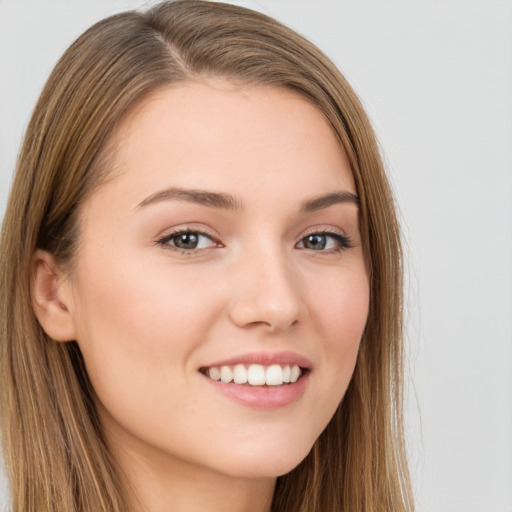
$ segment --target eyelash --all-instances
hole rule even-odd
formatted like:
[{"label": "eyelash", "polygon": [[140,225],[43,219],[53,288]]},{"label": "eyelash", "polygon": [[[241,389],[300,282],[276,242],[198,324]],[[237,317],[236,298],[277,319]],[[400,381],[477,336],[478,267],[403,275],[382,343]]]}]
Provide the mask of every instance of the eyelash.
[{"label": "eyelash", "polygon": [[[196,235],[210,239],[215,245],[222,247],[221,243],[209,234],[203,231],[196,229],[181,229],[173,232],[163,237],[157,241],[157,244],[161,245],[171,250],[187,256],[191,256],[204,250],[204,248],[198,249],[184,249],[169,243],[174,239],[179,236],[190,234]],[[344,234],[337,232],[326,230],[317,230],[309,233],[302,237],[297,244],[302,243],[309,237],[314,236],[322,236],[329,237],[335,240],[339,247],[333,249],[315,251],[314,249],[309,249],[314,252],[333,254],[340,253],[354,246],[351,238]],[[301,248],[301,250],[307,250],[306,246]]]},{"label": "eyelash", "polygon": [[354,246],[352,239],[346,235],[339,232],[327,230],[316,230],[309,233],[302,237],[298,243],[303,243],[308,237],[315,236],[322,236],[329,237],[333,239],[338,243],[338,247],[334,249],[315,251],[311,249],[314,252],[321,252],[330,254],[333,253],[340,253]]},{"label": "eyelash", "polygon": [[196,229],[181,229],[183,230],[178,230],[171,233],[158,240],[157,243],[171,250],[187,256],[191,256],[198,253],[205,249],[184,249],[171,244],[171,240],[179,236],[190,234],[198,235],[209,239],[213,242],[218,246],[222,246],[222,244],[217,240],[209,234],[203,231]]}]

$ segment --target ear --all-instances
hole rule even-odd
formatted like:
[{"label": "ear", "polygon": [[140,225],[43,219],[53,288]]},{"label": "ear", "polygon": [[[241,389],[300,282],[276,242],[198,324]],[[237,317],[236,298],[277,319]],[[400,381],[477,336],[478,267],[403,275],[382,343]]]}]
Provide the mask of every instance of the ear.
[{"label": "ear", "polygon": [[32,304],[36,317],[44,330],[53,340],[62,342],[75,340],[76,336],[75,321],[72,313],[73,307],[71,288],[71,284],[53,255],[46,251],[38,250],[34,254],[32,260],[31,293]]}]

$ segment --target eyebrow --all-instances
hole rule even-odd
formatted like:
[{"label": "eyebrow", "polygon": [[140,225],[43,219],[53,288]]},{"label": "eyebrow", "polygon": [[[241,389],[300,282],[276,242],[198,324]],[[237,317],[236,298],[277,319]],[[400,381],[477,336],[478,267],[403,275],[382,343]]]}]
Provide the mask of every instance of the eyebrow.
[{"label": "eyebrow", "polygon": [[[159,202],[175,200],[189,202],[209,207],[236,211],[240,211],[244,208],[241,201],[232,195],[227,193],[221,193],[198,189],[192,189],[176,187],[171,187],[155,193],[143,200],[138,206],[140,208]],[[299,213],[309,213],[324,209],[336,204],[350,203],[359,206],[360,202],[358,196],[348,191],[342,191],[338,192],[333,192],[310,199],[302,203],[299,209]]]},{"label": "eyebrow", "polygon": [[240,201],[232,195],[225,193],[220,193],[197,189],[188,189],[175,187],[171,187],[153,194],[142,201],[138,206],[143,207],[159,202],[173,200],[179,200],[193,203],[209,207],[238,211],[242,211],[242,205]]},{"label": "eyebrow", "polygon": [[360,205],[360,201],[358,196],[348,191],[342,191],[340,192],[334,192],[316,197],[303,203],[300,208],[300,213],[309,213],[324,209],[336,204],[351,203],[359,207]]}]

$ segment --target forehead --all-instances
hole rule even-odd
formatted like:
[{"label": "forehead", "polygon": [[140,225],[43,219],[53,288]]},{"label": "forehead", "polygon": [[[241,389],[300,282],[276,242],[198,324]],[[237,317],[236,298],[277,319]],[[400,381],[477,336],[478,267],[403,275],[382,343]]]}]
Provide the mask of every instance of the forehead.
[{"label": "forehead", "polygon": [[[219,79],[175,85],[155,92],[139,104],[123,121],[114,134],[111,145],[113,166],[117,174],[134,177],[133,191],[151,193],[157,181],[170,181],[169,185],[248,190],[265,181],[289,180],[292,175],[295,182],[314,185],[326,181],[325,188],[335,186],[354,191],[352,175],[347,158],[329,122],[319,109],[301,94],[289,89],[258,85],[240,85]],[[329,190],[316,190],[321,194]]]}]

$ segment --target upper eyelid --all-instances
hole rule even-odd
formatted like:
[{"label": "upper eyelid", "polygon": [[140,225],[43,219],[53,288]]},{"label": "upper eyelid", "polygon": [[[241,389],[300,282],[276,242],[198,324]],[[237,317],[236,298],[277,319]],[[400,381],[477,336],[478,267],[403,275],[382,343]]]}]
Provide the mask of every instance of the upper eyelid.
[{"label": "upper eyelid", "polygon": [[170,242],[174,239],[173,238],[182,234],[191,233],[196,233],[201,236],[205,236],[209,239],[215,244],[218,243],[208,234],[202,232],[198,230],[183,229],[181,230],[177,230],[165,233],[156,237],[154,243],[158,246],[179,250],[183,250]]},{"label": "upper eyelid", "polygon": [[[220,236],[213,233],[208,229],[185,225],[182,227],[173,228],[169,231],[165,230],[164,234],[157,236],[157,239],[162,239],[178,235],[182,233],[197,233],[208,237],[220,243]],[[313,226],[302,231],[297,240],[298,241],[302,240],[303,238],[312,234],[337,234],[348,238],[349,236],[343,229],[332,226]]]},{"label": "upper eyelid", "polygon": [[189,233],[196,233],[210,238],[214,241],[219,241],[219,237],[216,235],[203,228],[198,228],[190,226],[185,226],[183,227],[173,228],[170,230],[166,230],[161,234],[156,237],[157,240],[161,240],[169,238],[176,236],[180,234]]},{"label": "upper eyelid", "polygon": [[[211,233],[207,230],[199,228],[185,226],[182,228],[177,228],[157,237],[159,239],[171,237],[184,233],[195,233],[206,236],[217,241],[220,237]],[[342,229],[333,227],[326,227],[322,228],[318,227],[312,227],[304,230],[298,238],[297,241],[303,240],[301,239],[312,234],[323,234],[327,235],[331,234],[335,234],[347,237],[349,236]]]},{"label": "upper eyelid", "polygon": [[[182,233],[196,233],[205,236],[214,242],[223,246],[224,246],[223,237],[207,227],[201,226],[188,225],[185,222],[182,226],[178,226],[170,229],[165,230],[162,234],[156,237],[155,241],[160,242],[167,239],[167,240]],[[316,225],[302,230],[295,243],[298,243],[308,236],[316,234],[327,235],[331,234],[340,236],[344,238],[348,241],[352,241],[352,237],[344,230],[338,227],[331,225]]]},{"label": "upper eyelid", "polygon": [[309,228],[305,230],[303,235],[301,235],[301,239],[302,238],[311,234],[336,234],[344,236],[348,236],[343,229],[330,226],[321,227],[315,226],[316,227]]},{"label": "upper eyelid", "polygon": [[311,235],[317,234],[329,236],[339,237],[345,240],[349,244],[353,244],[353,238],[345,230],[331,226],[326,226],[324,227],[314,227],[310,229],[303,232],[298,241],[299,242],[305,238]]},{"label": "upper eyelid", "polygon": [[303,243],[304,240],[310,236],[315,235],[320,235],[333,238],[343,245],[345,248],[349,248],[353,247],[353,240],[349,235],[330,230],[332,231],[313,231],[301,237],[297,243]]},{"label": "upper eyelid", "polygon": [[[223,247],[224,245],[214,237],[198,229],[177,229],[163,236],[158,237],[156,241],[156,246],[161,246],[167,250],[171,250],[173,252],[191,256],[200,253],[209,249]],[[173,238],[182,234],[186,234],[188,233],[194,233],[207,238],[212,242],[212,246],[200,248],[192,248],[188,249],[179,247],[169,242],[171,242]]]}]

